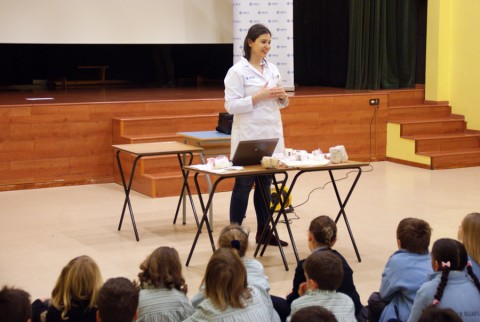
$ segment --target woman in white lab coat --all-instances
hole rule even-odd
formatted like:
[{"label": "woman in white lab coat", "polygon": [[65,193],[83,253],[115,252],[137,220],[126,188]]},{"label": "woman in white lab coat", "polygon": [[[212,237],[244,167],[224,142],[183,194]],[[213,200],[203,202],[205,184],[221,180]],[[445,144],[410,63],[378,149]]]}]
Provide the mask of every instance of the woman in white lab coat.
[{"label": "woman in white lab coat", "polygon": [[[265,59],[271,47],[271,32],[264,25],[256,24],[249,29],[244,42],[244,55],[238,63],[231,67],[225,78],[225,108],[229,113],[234,115],[231,143],[231,155],[233,156],[239,141],[256,139],[279,138],[275,153],[282,153],[284,148],[283,131],[280,109],[288,105],[288,97],[282,85],[282,78],[276,66]],[[267,205],[270,200],[270,193],[271,177],[267,176],[237,177],[232,195],[230,209],[230,221],[241,225],[246,213],[249,196],[253,183],[257,181],[256,186],[262,184],[267,194]],[[260,189],[255,189],[254,196],[254,202],[257,218],[257,229],[256,242],[260,242],[261,233],[267,224],[269,211],[264,202]],[[277,245],[277,239],[272,237],[270,244]],[[289,245],[285,242],[281,241],[283,246]]]}]

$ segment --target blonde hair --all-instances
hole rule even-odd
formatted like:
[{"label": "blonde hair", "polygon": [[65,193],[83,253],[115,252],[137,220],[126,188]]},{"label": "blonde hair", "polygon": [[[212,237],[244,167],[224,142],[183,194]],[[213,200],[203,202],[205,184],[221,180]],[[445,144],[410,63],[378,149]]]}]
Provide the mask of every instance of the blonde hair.
[{"label": "blonde hair", "polygon": [[94,308],[98,295],[98,293],[103,283],[102,277],[99,268],[93,259],[86,255],[73,258],[63,269],[52,292],[52,303],[55,308],[62,311],[61,315],[62,319],[67,320],[68,318],[68,313],[71,308],[74,301],[89,301],[88,308]]},{"label": "blonde hair", "polygon": [[142,289],[151,287],[158,288],[176,289],[186,294],[188,290],[188,287],[182,274],[182,265],[177,250],[173,248],[163,246],[156,249],[146,258],[140,266],[141,271],[138,275]]},{"label": "blonde hair", "polygon": [[466,215],[462,221],[461,226],[462,233],[460,237],[466,249],[468,254],[475,262],[480,263],[480,213],[471,213]]},{"label": "blonde hair", "polygon": [[247,273],[244,265],[237,253],[231,248],[219,248],[212,256],[207,266],[203,282],[205,286],[205,297],[209,299],[214,305],[221,310],[225,310],[229,306],[236,308],[244,308],[246,305],[245,301],[252,297],[250,289],[247,286]]},{"label": "blonde hair", "polygon": [[248,248],[248,243],[249,231],[245,229],[240,225],[235,223],[236,224],[231,224],[223,228],[220,234],[218,242],[219,247],[233,248],[237,251],[239,256],[241,257],[245,256],[245,254]]}]

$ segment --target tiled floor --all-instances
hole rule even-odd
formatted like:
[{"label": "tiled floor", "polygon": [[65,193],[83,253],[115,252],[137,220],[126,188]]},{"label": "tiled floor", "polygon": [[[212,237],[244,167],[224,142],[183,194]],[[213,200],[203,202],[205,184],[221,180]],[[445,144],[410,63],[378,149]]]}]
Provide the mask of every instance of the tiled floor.
[{"label": "tiled floor", "polygon": [[[187,224],[172,224],[177,198],[152,199],[132,192],[132,203],[141,240],[135,241],[130,218],[126,217],[121,231],[116,231],[124,196],[122,188],[115,184],[91,185],[4,192],[0,192],[0,285],[7,284],[23,288],[31,293],[33,298],[49,296],[60,270],[71,258],[83,254],[92,256],[99,265],[104,278],[119,276],[135,279],[141,261],[156,247],[166,245],[176,247],[185,263],[195,232],[192,215],[188,213]],[[369,294],[378,288],[383,267],[388,257],[396,248],[395,230],[398,222],[405,217],[418,217],[427,220],[433,228],[433,240],[442,237],[456,238],[457,228],[464,215],[479,210],[479,188],[480,167],[431,171],[385,162],[375,162],[370,170],[366,168],[347,206],[346,211],[363,261],[358,263],[343,220],[339,221],[339,239],[335,247],[348,260],[354,271],[355,282],[364,303]],[[293,205],[298,205],[306,201],[310,192],[314,189],[306,203],[295,208],[296,219],[291,215],[294,234],[301,258],[307,256],[306,233],[310,220],[319,215],[326,214],[334,217],[339,209],[327,173],[314,173],[302,175],[293,194]],[[284,269],[278,249],[270,247],[261,260],[271,281],[271,293],[282,296],[290,290],[295,266],[295,260],[290,246],[285,248],[290,270]],[[206,234],[202,234],[190,265],[184,272],[189,288],[189,296],[193,295],[200,283],[208,259],[212,252]],[[218,193],[215,198],[214,211],[214,239],[218,237],[219,228],[228,223],[228,209],[230,193]],[[244,224],[255,231],[255,216],[251,204]],[[346,179],[337,183],[343,196],[354,178],[351,173]],[[280,235],[287,237],[284,225],[280,225]],[[254,236],[250,236],[251,246],[249,254],[253,254]]]}]

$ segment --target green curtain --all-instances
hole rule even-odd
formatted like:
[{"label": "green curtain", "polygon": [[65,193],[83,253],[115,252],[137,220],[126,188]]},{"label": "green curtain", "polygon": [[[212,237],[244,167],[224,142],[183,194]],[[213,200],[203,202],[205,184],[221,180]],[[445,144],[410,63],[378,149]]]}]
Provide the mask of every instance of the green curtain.
[{"label": "green curtain", "polygon": [[348,66],[346,88],[351,89],[377,89],[384,88],[388,89],[414,87],[415,83],[417,44],[417,0],[350,0]]}]

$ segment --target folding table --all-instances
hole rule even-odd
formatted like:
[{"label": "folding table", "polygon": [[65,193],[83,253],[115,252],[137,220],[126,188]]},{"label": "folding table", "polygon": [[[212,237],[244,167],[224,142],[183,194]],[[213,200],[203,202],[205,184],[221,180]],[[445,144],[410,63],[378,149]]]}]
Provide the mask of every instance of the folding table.
[{"label": "folding table", "polygon": [[[195,172],[194,180],[203,214],[200,223],[197,228],[197,232],[186,263],[187,267],[189,264],[195,248],[204,223],[206,224],[208,234],[212,250],[215,251],[215,244],[213,240],[210,223],[207,215],[212,203],[216,188],[220,182],[226,179],[230,179],[242,176],[255,176],[272,175],[274,186],[278,186],[275,174],[284,175],[279,191],[283,188],[288,178],[287,170],[290,170],[285,168],[265,169],[260,165],[244,166],[242,170],[228,170],[224,171],[210,170],[199,168],[196,166],[185,166],[184,168],[186,172]],[[213,183],[212,188],[210,191],[207,203],[205,204],[202,197],[198,181],[198,175],[201,173],[207,174],[216,178]],[[283,249],[279,246],[280,251],[286,268],[288,271],[288,267]],[[263,191],[263,185],[259,184],[257,188],[261,189],[264,201],[266,202],[266,198],[265,191]],[[274,225],[271,233],[278,237],[278,233]],[[290,238],[293,242],[293,235],[289,229]],[[273,225],[271,214],[269,218],[270,223]],[[266,204],[267,208],[270,209],[270,205]],[[274,207],[278,205],[275,203]]]},{"label": "folding table", "polygon": [[[177,154],[179,164],[183,179],[183,183],[177,207],[175,219],[177,215],[182,201],[186,202],[183,198],[186,190],[190,200],[195,219],[198,226],[198,220],[193,200],[188,183],[188,170],[186,171],[183,166],[186,164],[189,165],[193,162],[193,152],[202,152],[203,148],[188,145],[183,143],[172,141],[174,142],[159,142],[147,143],[129,144],[113,145],[112,147],[117,150],[116,155],[117,162],[125,194],[125,199],[118,228],[120,231],[123,220],[127,204],[128,206],[135,234],[136,240],[139,241],[139,236],[137,230],[133,211],[130,199],[129,197],[137,163],[142,157],[149,156],[156,156]],[[124,171],[122,167],[120,156],[121,152],[132,154],[135,156],[132,167],[128,184],[126,183]],[[186,155],[190,156],[187,164],[186,160]]]},{"label": "folding table", "polygon": [[[278,193],[283,190],[287,183],[288,176],[288,172],[293,171],[297,171],[290,184],[284,198],[277,198],[277,202],[280,206],[280,210],[275,213],[276,205],[269,207],[271,213],[268,222],[273,226],[270,231],[270,235],[266,235],[266,228],[262,233],[261,240],[270,240],[273,234],[278,235],[276,227],[281,217],[283,217],[285,221],[291,244],[297,262],[300,260],[293,235],[291,231],[290,226],[285,209],[285,203],[292,192],[300,176],[305,173],[327,171],[329,175],[340,208],[335,220],[336,224],[342,216],[347,226],[347,228],[359,263],[361,259],[345,210],[345,208],[354,190],[361,175],[362,171],[361,167],[369,165],[365,162],[347,161],[347,162],[336,164],[329,164],[321,166],[299,166],[284,168],[266,169],[258,165],[244,167],[244,170],[232,170],[219,173],[209,170],[201,170],[193,166],[188,166],[184,167],[186,171],[195,173],[195,184],[198,191],[199,189],[197,177],[199,173],[205,173],[216,177],[209,195],[208,201],[205,205],[200,194],[199,196],[203,214],[192,246],[186,264],[188,267],[204,223],[206,224],[212,248],[215,252],[215,246],[212,235],[210,231],[210,225],[207,215],[210,206],[215,193],[215,189],[219,182],[228,178],[234,178],[238,176],[250,176],[273,175],[274,183]],[[341,198],[335,179],[334,172],[338,170],[354,170],[356,174],[345,198]],[[263,246],[260,256],[264,255],[268,242],[264,244],[258,244],[255,251],[254,256],[256,257],[261,247]],[[283,248],[279,243],[278,247],[282,257],[286,270],[288,270],[288,265],[284,253]],[[281,174],[285,176],[284,180],[279,180],[280,186],[278,185],[274,175]]]},{"label": "folding table", "polygon": [[[296,169],[299,170],[295,175],[284,197],[285,202],[288,199],[292,192],[298,179],[303,173],[314,172],[328,171],[329,176],[340,208],[338,213],[335,219],[335,223],[338,223],[340,217],[343,217],[347,227],[348,232],[356,254],[358,261],[361,262],[361,258],[345,211],[345,208],[353,192],[362,173],[362,167],[367,166],[369,163],[352,161],[346,161],[346,162],[335,164],[329,164],[321,166],[297,166]],[[345,198],[342,201],[333,172],[339,170],[353,170],[357,172]],[[287,224],[288,220],[284,207],[281,207],[274,220],[270,220],[275,227],[277,224],[282,216]],[[259,249],[263,246],[260,256],[262,257],[269,243],[264,244],[258,244],[253,256],[257,256]],[[291,237],[292,245],[297,262],[299,261],[298,253],[295,244]],[[274,212],[271,216],[275,216]]]},{"label": "folding table", "polygon": [[[177,132],[176,134],[183,137],[183,143],[187,144],[190,143],[202,148],[204,149],[199,153],[202,164],[206,164],[205,157],[210,156],[216,156],[224,154],[230,154],[230,149],[231,135],[216,131],[192,131],[188,132]],[[209,209],[210,215],[210,223],[213,228],[213,203]],[[212,188],[211,179],[207,173],[206,178],[209,191],[210,192]],[[186,205],[184,201],[183,208],[183,220],[185,224]],[[174,222],[175,223],[177,215],[176,214]]]}]

